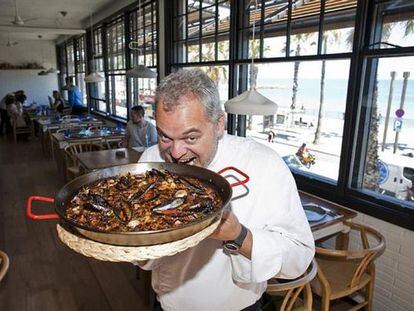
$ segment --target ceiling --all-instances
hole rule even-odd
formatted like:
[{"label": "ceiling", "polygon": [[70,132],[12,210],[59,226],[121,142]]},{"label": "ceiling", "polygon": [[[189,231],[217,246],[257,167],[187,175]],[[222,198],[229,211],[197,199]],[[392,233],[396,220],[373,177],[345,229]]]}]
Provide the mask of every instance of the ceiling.
[{"label": "ceiling", "polygon": [[[15,13],[15,0],[0,0],[0,41],[8,41],[9,34],[12,41],[25,40],[34,40],[38,39],[38,35],[42,35],[42,39],[47,40],[54,40],[63,34],[70,34],[70,30],[77,29],[82,29],[82,21],[89,18],[91,12],[95,13],[104,10],[115,2],[111,0],[17,0],[18,15],[24,20],[30,19],[24,22],[24,26],[16,26],[11,23],[14,19]],[[65,17],[60,12],[62,11],[68,12]]]}]

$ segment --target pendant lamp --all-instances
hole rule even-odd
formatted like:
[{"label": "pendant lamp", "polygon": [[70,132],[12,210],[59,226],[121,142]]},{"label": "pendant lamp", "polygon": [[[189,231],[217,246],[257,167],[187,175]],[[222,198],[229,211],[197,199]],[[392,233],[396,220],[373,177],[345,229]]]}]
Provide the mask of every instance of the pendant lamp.
[{"label": "pendant lamp", "polygon": [[[150,69],[144,65],[138,65],[130,69],[126,72],[126,76],[130,78],[149,78],[147,79],[156,78],[157,76],[157,72],[155,72]],[[128,46],[130,50],[137,50],[139,53],[142,49],[138,48],[139,42],[135,41],[131,41]],[[142,6],[141,8],[141,3],[139,0],[138,8],[139,6],[138,17],[138,21],[141,20],[140,16],[142,16],[141,12]],[[137,45],[137,47],[134,46]]]},{"label": "pendant lamp", "polygon": [[[225,104],[225,111],[228,113],[242,115],[272,115],[276,114],[278,107],[276,103],[259,93],[256,89],[252,88],[252,80],[254,68],[254,56],[252,52],[252,59],[250,71],[250,89],[235,97],[229,100]],[[255,26],[256,22],[254,20],[253,25],[252,43],[254,43],[255,37]],[[257,7],[257,0],[255,2],[255,10]]]}]

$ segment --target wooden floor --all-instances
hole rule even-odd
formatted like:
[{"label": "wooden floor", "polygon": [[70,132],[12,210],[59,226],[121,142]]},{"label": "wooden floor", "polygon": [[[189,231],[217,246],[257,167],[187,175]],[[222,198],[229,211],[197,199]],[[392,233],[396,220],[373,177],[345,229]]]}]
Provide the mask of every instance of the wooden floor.
[{"label": "wooden floor", "polygon": [[[28,141],[20,141],[16,144],[0,136],[0,249],[7,253],[10,259],[10,268],[7,275],[0,284],[0,310],[10,311],[39,310],[45,311],[84,310],[123,310],[149,310],[141,296],[142,290],[136,277],[134,265],[102,262],[84,257],[70,250],[60,242],[55,231],[57,220],[34,221],[25,217],[26,197],[33,195],[54,196],[62,185],[62,179],[57,176],[56,166],[49,156],[43,155],[39,141],[32,139]],[[51,207],[44,203],[35,205],[39,211],[51,211]]]}]

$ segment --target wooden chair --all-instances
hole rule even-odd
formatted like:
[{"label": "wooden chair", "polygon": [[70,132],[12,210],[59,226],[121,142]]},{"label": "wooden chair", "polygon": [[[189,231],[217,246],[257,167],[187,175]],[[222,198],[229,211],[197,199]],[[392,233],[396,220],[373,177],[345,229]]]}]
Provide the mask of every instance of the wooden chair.
[{"label": "wooden chair", "polygon": [[90,140],[82,142],[77,143],[73,143],[65,147],[66,165],[66,178],[71,179],[79,176],[81,172],[81,168],[75,155],[84,152],[88,152],[92,151],[103,150],[102,141],[101,139],[93,139],[95,140]]},{"label": "wooden chair", "polygon": [[6,253],[0,251],[0,283],[5,276],[8,270],[9,266],[9,259]]},{"label": "wooden chair", "polygon": [[122,148],[122,139],[120,138],[115,138],[111,139],[105,139],[104,143],[107,149],[113,149]]},{"label": "wooden chair", "polygon": [[14,143],[17,143],[17,136],[21,134],[29,135],[32,134],[33,130],[31,126],[29,126],[17,127],[15,121],[13,124],[13,135]]},{"label": "wooden chair", "polygon": [[[313,260],[305,273],[300,277],[293,280],[284,280],[270,279],[267,286],[266,293],[271,296],[279,296],[284,298],[280,299],[281,305],[276,304],[272,302],[264,306],[262,310],[268,310],[271,304],[274,310],[289,311],[293,309],[298,310],[298,305],[302,304],[302,309],[308,311],[312,311],[312,295],[310,283],[315,277],[317,273],[317,265],[315,260]],[[303,299],[299,299],[299,295],[303,292]]]},{"label": "wooden chair", "polygon": [[[312,283],[312,291],[322,298],[321,305],[321,310],[328,311],[330,307],[330,301],[358,293],[363,292],[365,300],[355,306],[350,310],[358,310],[364,307],[367,310],[371,310],[374,286],[375,274],[375,269],[374,260],[384,252],[385,248],[385,239],[379,232],[369,227],[348,221],[344,223],[351,228],[344,241],[343,236],[337,236],[337,246],[342,239],[343,244],[337,249],[332,249],[316,247],[316,258],[319,267],[317,277]],[[350,233],[354,238],[358,237],[358,247],[354,250],[349,250],[349,237]]]}]

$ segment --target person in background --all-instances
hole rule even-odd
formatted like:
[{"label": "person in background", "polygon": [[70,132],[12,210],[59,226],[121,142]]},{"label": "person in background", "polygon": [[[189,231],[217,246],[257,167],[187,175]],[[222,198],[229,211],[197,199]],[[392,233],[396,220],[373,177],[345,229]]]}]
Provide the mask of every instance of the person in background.
[{"label": "person in background", "polygon": [[141,268],[152,271],[152,285],[160,305],[157,310],[207,311],[216,310],[238,311],[243,310],[255,311],[260,310],[260,299],[267,286],[267,280],[273,277],[285,279],[294,279],[303,274],[314,256],[314,240],[291,172],[279,155],[272,149],[249,138],[239,137],[225,134],[225,114],[221,107],[217,86],[206,74],[199,70],[184,70],[171,74],[163,79],[157,87],[156,98],[156,124],[159,137],[158,144],[145,150],[139,162],[166,162],[186,164],[206,168],[214,172],[229,166],[235,166],[250,176],[250,181],[243,187],[233,188],[234,198],[224,212],[220,223],[214,233],[195,246],[175,255],[137,263]]},{"label": "person in background", "polygon": [[296,157],[297,155],[300,159],[304,159],[308,157],[309,155],[309,151],[307,147],[306,148],[306,143],[303,143],[299,148],[296,153]]},{"label": "person in background", "polygon": [[64,109],[64,101],[59,91],[55,90],[54,90],[52,95],[54,100],[53,105],[52,103],[52,108],[56,111],[60,113],[62,113]]},{"label": "person in background", "polygon": [[12,126],[20,127],[24,127],[28,125],[27,124],[23,116],[23,110],[22,103],[26,101],[26,97],[23,93],[19,93],[12,97],[11,97],[6,101],[7,109],[11,122]]},{"label": "person in background", "polygon": [[69,76],[65,78],[65,82],[66,84],[64,88],[62,89],[67,90],[68,94],[68,102],[70,106],[72,109],[72,114],[75,115],[79,115],[87,111],[86,107],[83,104],[81,91],[80,91],[79,87],[73,84],[73,77]]},{"label": "person in background", "polygon": [[7,134],[11,132],[12,128],[9,115],[8,116],[7,106],[6,102],[14,102],[14,93],[10,93],[5,96],[4,96],[0,102],[0,116],[1,120],[0,125],[0,136]]},{"label": "person in background", "polygon": [[127,122],[126,131],[126,135],[124,144],[128,147],[149,147],[156,144],[158,138],[156,129],[154,125],[144,119],[145,111],[142,106],[135,106],[131,108],[131,120]]}]

